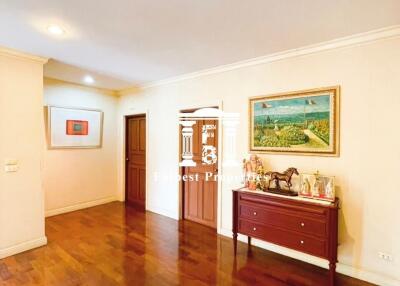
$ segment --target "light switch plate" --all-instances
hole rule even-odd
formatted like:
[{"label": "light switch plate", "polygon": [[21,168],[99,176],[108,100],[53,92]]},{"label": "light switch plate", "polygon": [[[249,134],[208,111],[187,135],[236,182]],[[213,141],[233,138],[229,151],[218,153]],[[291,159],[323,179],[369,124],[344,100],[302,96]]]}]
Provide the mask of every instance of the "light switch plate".
[{"label": "light switch plate", "polygon": [[3,168],[5,168],[5,172],[17,172],[19,168],[18,165],[7,165]]},{"label": "light switch plate", "polygon": [[5,172],[17,172],[19,169],[19,163],[18,159],[7,159],[3,162],[5,163],[4,168]]},{"label": "light switch plate", "polygon": [[18,159],[6,159],[5,161],[5,165],[18,165],[19,161],[18,163]]}]

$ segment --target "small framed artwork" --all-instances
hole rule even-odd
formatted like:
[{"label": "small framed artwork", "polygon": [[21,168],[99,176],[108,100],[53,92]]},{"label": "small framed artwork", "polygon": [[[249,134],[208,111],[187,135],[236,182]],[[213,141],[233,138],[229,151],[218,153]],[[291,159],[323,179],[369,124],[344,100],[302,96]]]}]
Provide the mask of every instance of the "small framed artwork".
[{"label": "small framed artwork", "polygon": [[335,193],[334,176],[325,176],[318,174],[300,174],[300,188],[298,193],[300,197],[304,197],[322,200],[331,201],[335,201]]},{"label": "small framed artwork", "polygon": [[103,111],[97,110],[83,109],[66,107],[49,106],[45,109],[47,117],[47,135],[48,145],[50,149],[63,148],[100,148],[102,145]]},{"label": "small framed artwork", "polygon": [[250,152],[262,152],[262,153],[311,155],[328,156],[339,156],[339,93],[340,89],[337,85],[336,87],[331,87],[308,90],[250,98],[249,103],[249,145]]}]

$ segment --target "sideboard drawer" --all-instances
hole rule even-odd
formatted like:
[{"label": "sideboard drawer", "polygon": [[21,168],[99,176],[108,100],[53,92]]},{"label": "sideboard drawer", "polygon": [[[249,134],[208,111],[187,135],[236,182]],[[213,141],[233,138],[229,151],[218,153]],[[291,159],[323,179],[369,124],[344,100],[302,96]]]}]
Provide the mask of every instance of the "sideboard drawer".
[{"label": "sideboard drawer", "polygon": [[339,199],[335,197],[335,201],[331,203],[326,203],[294,197],[290,197],[262,192],[252,191],[242,188],[238,190],[233,190],[233,202],[232,207],[233,219],[232,226],[234,250],[235,256],[237,253],[237,243],[239,234],[248,236],[248,245],[251,246],[251,238],[253,237],[274,244],[329,260],[329,283],[324,285],[335,286],[335,273],[337,258],[338,232],[338,221]]},{"label": "sideboard drawer", "polygon": [[326,238],[326,223],[316,218],[314,219],[308,217],[304,217],[301,213],[290,211],[275,210],[272,208],[268,208],[251,204],[247,204],[241,203],[239,206],[239,218],[241,218],[253,220],[263,224],[271,225],[285,229],[297,231],[302,233],[314,235],[322,238]]},{"label": "sideboard drawer", "polygon": [[326,249],[326,241],[321,239],[315,238],[305,235],[283,230],[270,226],[268,226],[251,221],[243,219],[239,219],[239,232],[249,236],[257,238],[271,242],[282,246],[291,248],[300,251],[324,258],[327,256]]}]

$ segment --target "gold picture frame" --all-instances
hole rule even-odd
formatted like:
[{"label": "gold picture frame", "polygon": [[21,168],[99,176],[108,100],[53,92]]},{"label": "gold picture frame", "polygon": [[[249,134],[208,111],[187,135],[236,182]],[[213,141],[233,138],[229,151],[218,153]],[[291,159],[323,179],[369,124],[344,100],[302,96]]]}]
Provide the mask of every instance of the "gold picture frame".
[{"label": "gold picture frame", "polygon": [[249,98],[249,153],[289,154],[300,155],[329,156],[339,156],[340,104],[340,86],[332,86],[298,91],[253,97]]}]

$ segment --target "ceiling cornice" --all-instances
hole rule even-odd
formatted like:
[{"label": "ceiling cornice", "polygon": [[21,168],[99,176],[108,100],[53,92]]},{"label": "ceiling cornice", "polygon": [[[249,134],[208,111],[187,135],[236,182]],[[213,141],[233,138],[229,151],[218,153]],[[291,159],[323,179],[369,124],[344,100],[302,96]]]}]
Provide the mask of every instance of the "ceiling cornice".
[{"label": "ceiling cornice", "polygon": [[118,96],[122,96],[126,95],[140,92],[141,88],[140,86],[133,86],[131,87],[130,87],[122,89],[116,91],[118,95]]},{"label": "ceiling cornice", "polygon": [[70,86],[71,87],[78,88],[90,91],[118,97],[119,95],[119,91],[112,89],[103,88],[94,86],[90,86],[82,84],[66,81],[58,79],[45,76],[44,77],[44,82],[45,86],[58,85]]},{"label": "ceiling cornice", "polygon": [[246,67],[273,62],[290,58],[312,54],[331,50],[365,44],[381,40],[399,37],[400,35],[400,25],[395,25],[371,31],[324,42],[299,48],[289,50],[255,58],[221,66],[186,74],[168,79],[156,81],[141,85],[135,88],[135,90],[140,89],[145,89],[159,86],[174,83],[181,81],[229,71]]},{"label": "ceiling cornice", "polygon": [[45,64],[50,59],[38,56],[37,56],[22,52],[7,48],[3,47],[0,47],[0,55],[4,56],[17,58],[31,61],[38,62],[42,64]]}]

